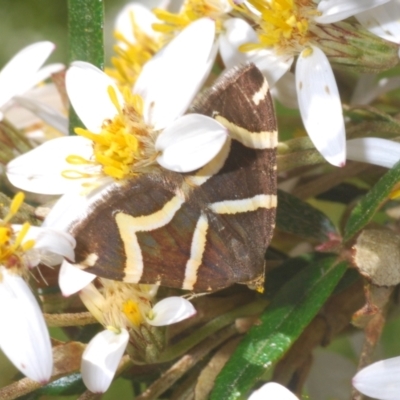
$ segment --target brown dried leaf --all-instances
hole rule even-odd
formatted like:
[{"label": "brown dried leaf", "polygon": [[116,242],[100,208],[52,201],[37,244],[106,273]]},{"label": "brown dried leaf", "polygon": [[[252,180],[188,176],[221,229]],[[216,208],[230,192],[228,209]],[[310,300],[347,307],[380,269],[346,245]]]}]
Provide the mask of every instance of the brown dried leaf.
[{"label": "brown dried leaf", "polygon": [[357,238],[356,243],[353,247],[354,253],[353,261],[356,267],[362,275],[366,277],[370,282],[378,286],[394,286],[400,283],[400,235],[388,229],[364,229]]}]

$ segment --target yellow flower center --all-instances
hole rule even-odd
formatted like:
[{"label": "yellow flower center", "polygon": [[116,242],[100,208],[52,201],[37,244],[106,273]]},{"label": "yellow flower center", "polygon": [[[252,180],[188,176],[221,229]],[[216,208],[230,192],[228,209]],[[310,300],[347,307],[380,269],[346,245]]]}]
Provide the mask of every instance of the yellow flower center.
[{"label": "yellow flower center", "polygon": [[240,47],[240,51],[248,51],[273,47],[280,53],[295,51],[300,51],[309,41],[311,37],[310,26],[313,22],[313,18],[319,14],[311,0],[249,0],[249,2],[261,15],[256,15],[248,10],[244,4],[237,7],[242,12],[251,17],[258,25],[257,32],[260,43],[252,43],[246,44]]},{"label": "yellow flower center", "polygon": [[16,234],[9,222],[18,211],[24,200],[24,194],[20,191],[11,202],[9,211],[3,220],[0,220],[0,263],[7,268],[21,267],[21,258],[24,252],[32,248],[35,243],[33,240],[29,240],[22,243],[30,227],[29,223],[24,223],[20,231]]},{"label": "yellow flower center", "polygon": [[116,80],[121,90],[126,87],[131,89],[140,73],[145,63],[150,60],[153,56],[161,47],[161,42],[154,36],[150,36],[141,30],[137,23],[133,11],[130,15],[133,37],[135,38],[135,42],[133,43],[123,36],[122,32],[115,32],[114,35],[116,39],[119,43],[114,46],[114,50],[117,55],[110,60],[115,68],[106,68],[105,71],[108,75]]},{"label": "yellow flower center", "polygon": [[135,326],[138,327],[143,323],[143,317],[140,311],[139,304],[130,299],[123,304],[123,312],[131,323]]},{"label": "yellow flower center", "polygon": [[[114,119],[104,121],[102,128],[100,133],[94,133],[88,130],[80,128],[75,129],[75,133],[92,141],[93,145],[94,160],[86,160],[76,155],[71,155],[67,157],[67,162],[72,165],[86,164],[90,165],[101,165],[103,174],[118,180],[122,179],[135,175],[140,168],[150,165],[155,161],[157,154],[154,150],[154,138],[155,132],[143,121],[143,99],[138,95],[133,94],[126,87],[123,93],[125,104],[123,108],[119,103],[114,88],[110,86],[108,90],[109,95],[118,112]],[[92,175],[72,170],[67,170],[62,173],[65,178],[72,179],[79,178]]]},{"label": "yellow flower center", "polygon": [[95,318],[104,326],[108,329],[112,327],[117,331],[123,328],[139,331],[141,326],[146,323],[145,316],[149,314],[152,307],[152,301],[157,292],[153,290],[148,290],[143,285],[137,284],[129,284],[124,282],[114,281],[103,278],[98,278],[98,283],[103,286],[99,288],[91,284],[79,293],[82,301]]},{"label": "yellow flower center", "polygon": [[152,10],[159,20],[164,21],[161,23],[153,24],[153,30],[166,34],[166,39],[167,41],[171,39],[188,25],[192,22],[203,17],[208,17],[212,19],[216,22],[216,28],[218,33],[222,28],[223,21],[227,18],[226,10],[228,2],[223,0],[186,0],[182,10],[178,15],[162,9]]}]

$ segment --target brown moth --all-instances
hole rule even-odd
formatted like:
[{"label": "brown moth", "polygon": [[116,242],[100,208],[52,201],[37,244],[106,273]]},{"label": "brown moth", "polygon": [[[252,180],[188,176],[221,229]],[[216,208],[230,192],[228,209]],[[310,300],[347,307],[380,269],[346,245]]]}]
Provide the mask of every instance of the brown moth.
[{"label": "brown moth", "polygon": [[183,174],[161,169],[156,173],[143,174],[112,187],[104,196],[95,203],[89,213],[71,228],[77,242],[75,263],[88,272],[110,279],[133,283],[148,283],[200,292],[219,290],[235,283],[247,284],[251,287],[260,287],[264,279],[264,255],[273,233],[277,201],[276,164],[277,128],[273,105],[266,79],[254,65],[250,64],[226,73],[217,82],[193,107],[194,111],[215,118],[229,130],[230,138],[216,157],[201,169],[189,174]]}]

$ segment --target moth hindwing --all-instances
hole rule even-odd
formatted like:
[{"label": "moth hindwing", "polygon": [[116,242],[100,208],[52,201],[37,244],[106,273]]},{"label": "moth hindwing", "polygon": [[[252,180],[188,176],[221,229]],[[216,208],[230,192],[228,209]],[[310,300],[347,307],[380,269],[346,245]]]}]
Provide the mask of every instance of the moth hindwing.
[{"label": "moth hindwing", "polygon": [[164,170],[155,173],[143,174],[122,183],[115,183],[106,193],[101,195],[85,218],[73,225],[72,232],[77,239],[76,262],[87,271],[106,278],[134,283],[149,283],[201,292],[218,290],[236,283],[244,283],[255,286],[261,285],[264,278],[264,255],[274,229],[276,205],[276,153],[277,137],[276,120],[267,82],[261,72],[254,65],[250,64],[225,74],[194,106],[194,111],[215,118],[229,129],[230,137],[220,152],[211,162],[192,174],[182,174]]}]

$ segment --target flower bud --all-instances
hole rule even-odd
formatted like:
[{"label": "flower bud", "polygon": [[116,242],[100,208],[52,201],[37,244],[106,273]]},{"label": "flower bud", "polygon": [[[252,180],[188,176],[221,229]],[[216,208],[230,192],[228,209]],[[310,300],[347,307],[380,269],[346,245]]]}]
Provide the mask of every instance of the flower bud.
[{"label": "flower bud", "polygon": [[328,57],[331,63],[352,68],[361,73],[378,73],[393,67],[398,64],[399,60],[398,52],[400,47],[397,44],[384,40],[364,29],[361,25],[356,22],[340,22],[333,24],[317,25],[312,28],[316,45],[320,47]]}]

